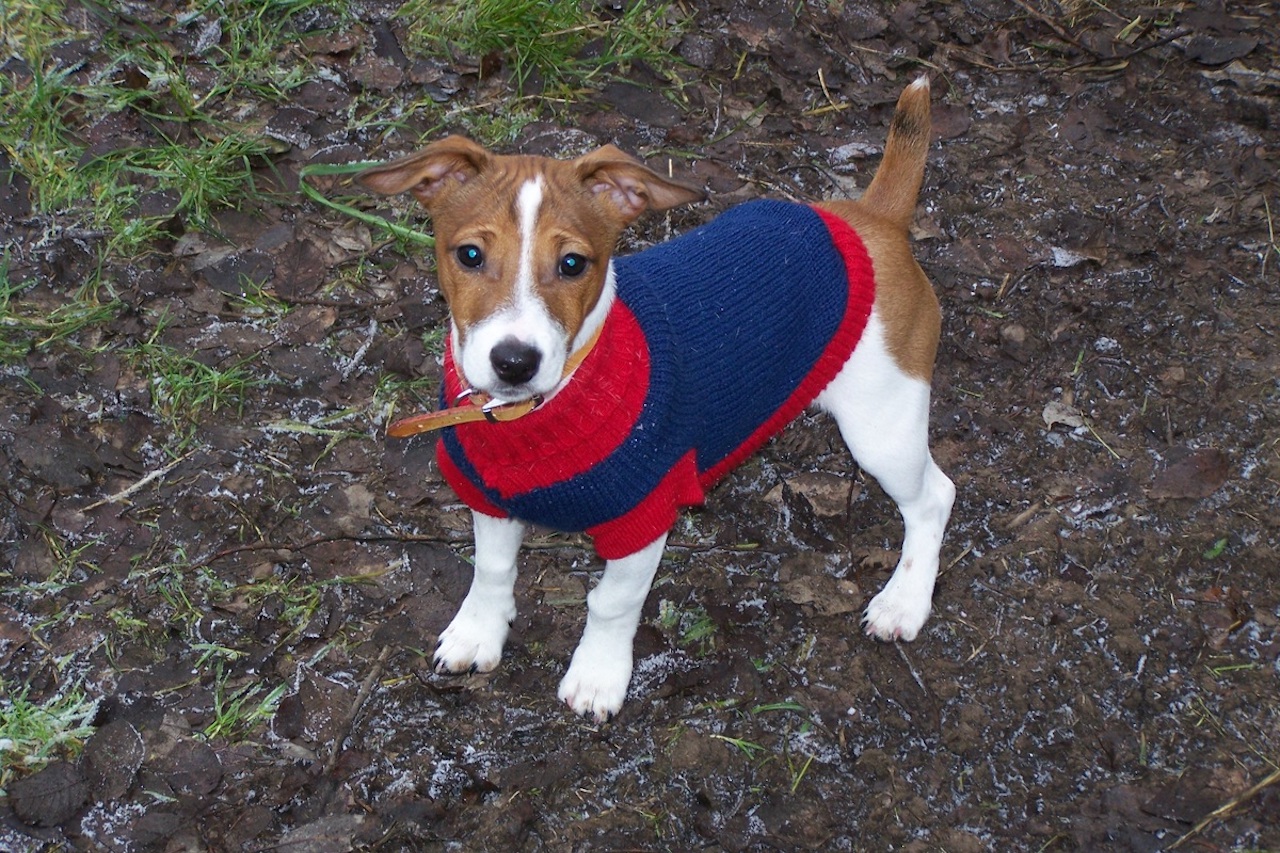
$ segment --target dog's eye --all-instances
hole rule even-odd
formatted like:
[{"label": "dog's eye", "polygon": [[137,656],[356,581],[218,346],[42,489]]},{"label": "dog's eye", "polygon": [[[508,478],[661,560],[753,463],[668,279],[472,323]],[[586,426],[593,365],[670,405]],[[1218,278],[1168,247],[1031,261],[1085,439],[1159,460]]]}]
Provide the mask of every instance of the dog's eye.
[{"label": "dog's eye", "polygon": [[582,274],[585,270],[587,266],[587,259],[582,255],[575,253],[568,253],[561,260],[559,266],[559,271],[562,276],[569,277],[576,277]]},{"label": "dog's eye", "polygon": [[482,250],[477,246],[468,244],[460,247],[456,250],[456,256],[460,264],[468,268],[475,269],[481,267],[484,262],[484,255]]}]

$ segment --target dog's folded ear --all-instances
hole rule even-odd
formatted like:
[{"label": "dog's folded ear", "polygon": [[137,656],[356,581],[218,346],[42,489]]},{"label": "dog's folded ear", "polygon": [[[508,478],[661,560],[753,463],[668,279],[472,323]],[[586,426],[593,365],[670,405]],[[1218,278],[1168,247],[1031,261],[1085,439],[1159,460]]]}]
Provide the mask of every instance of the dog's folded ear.
[{"label": "dog's folded ear", "polygon": [[574,161],[579,176],[585,188],[616,210],[623,224],[631,222],[647,209],[663,210],[705,199],[706,193],[702,189],[667,178],[653,171],[612,145],[606,145],[581,157]]},{"label": "dog's folded ear", "polygon": [[452,135],[429,145],[423,150],[365,170],[356,175],[355,180],[363,186],[376,193],[389,195],[410,191],[425,207],[445,189],[470,180],[484,168],[490,156],[482,146],[462,136]]}]

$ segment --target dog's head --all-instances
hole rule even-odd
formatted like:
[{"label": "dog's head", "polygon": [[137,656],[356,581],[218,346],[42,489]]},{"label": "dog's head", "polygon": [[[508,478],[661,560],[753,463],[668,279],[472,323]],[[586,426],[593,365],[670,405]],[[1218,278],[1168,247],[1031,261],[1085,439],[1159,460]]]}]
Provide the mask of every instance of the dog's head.
[{"label": "dog's head", "polygon": [[438,278],[452,315],[455,362],[472,387],[507,403],[549,393],[560,383],[568,356],[600,326],[612,298],[611,256],[622,229],[647,209],[662,210],[704,198],[702,191],[659,175],[611,145],[565,162],[541,157],[496,155],[464,137],[450,136],[421,151],[362,172],[356,180],[381,195],[410,191],[429,210],[435,231]]}]

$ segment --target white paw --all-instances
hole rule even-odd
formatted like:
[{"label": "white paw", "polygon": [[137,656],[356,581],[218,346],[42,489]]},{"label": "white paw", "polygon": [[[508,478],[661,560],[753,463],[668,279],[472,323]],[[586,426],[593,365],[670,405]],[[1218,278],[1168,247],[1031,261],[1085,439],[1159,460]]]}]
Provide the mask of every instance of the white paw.
[{"label": "white paw", "polygon": [[594,717],[597,722],[606,722],[619,712],[626,696],[632,672],[632,650],[629,642],[624,645],[598,642],[590,644],[585,637],[575,652],[569,668],[558,689],[558,695],[576,714]]},{"label": "white paw", "polygon": [[914,640],[928,618],[931,608],[931,595],[911,588],[911,584],[895,583],[898,578],[896,573],[883,590],[871,600],[864,616],[865,633],[882,641]]},{"label": "white paw", "polygon": [[442,673],[459,673],[469,671],[487,672],[496,668],[501,659],[503,646],[514,615],[514,605],[510,609],[494,608],[484,612],[476,612],[480,608],[470,608],[464,603],[463,607],[439,637],[434,657],[435,671]]}]

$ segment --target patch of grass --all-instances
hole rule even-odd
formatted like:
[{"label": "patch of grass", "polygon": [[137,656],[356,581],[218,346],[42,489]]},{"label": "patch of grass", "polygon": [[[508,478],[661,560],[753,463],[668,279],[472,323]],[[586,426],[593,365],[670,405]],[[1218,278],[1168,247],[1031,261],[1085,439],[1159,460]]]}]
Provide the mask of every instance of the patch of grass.
[{"label": "patch of grass", "polygon": [[[326,445],[315,457],[312,463],[313,468],[318,467],[341,442],[351,440],[366,441],[372,438],[369,433],[352,429],[340,429],[336,425],[359,417],[364,410],[356,408],[346,408],[336,412],[320,415],[306,422],[290,418],[281,418],[261,427],[262,431],[269,434],[287,434],[311,436],[326,439]],[[370,407],[375,413],[385,410],[376,402]]]},{"label": "patch of grass", "polygon": [[83,287],[68,299],[49,305],[46,300],[37,300],[32,293],[35,281],[19,282],[11,278],[9,253],[0,254],[0,332],[0,363],[11,364],[22,360],[32,351],[72,337],[83,329],[108,321],[120,311],[122,305],[107,288]]},{"label": "patch of grass", "polygon": [[[114,608],[108,615],[119,632],[115,640],[145,644],[155,654],[177,655],[189,662],[194,676],[166,691],[184,690],[195,684],[212,680],[214,691],[213,714],[202,730],[207,737],[237,740],[245,737],[252,728],[273,714],[286,688],[282,685],[269,691],[263,684],[245,681],[244,662],[264,640],[256,633],[210,631],[209,615],[219,613],[243,614],[251,622],[257,620],[274,626],[272,645],[283,646],[300,637],[322,606],[326,589],[374,582],[378,574],[371,573],[312,580],[274,573],[242,583],[233,583],[209,567],[194,564],[181,548],[158,564],[147,568],[148,559],[140,556],[128,580],[136,588],[133,605]],[[175,634],[181,638],[181,649],[175,650],[172,644]],[[333,638],[329,646],[342,642],[340,638]],[[315,654],[322,658],[328,646]]]},{"label": "patch of grass", "polygon": [[687,649],[693,649],[698,656],[705,656],[714,652],[716,644],[717,626],[703,607],[697,606],[689,608],[681,608],[663,598],[659,604],[659,611],[657,622],[659,629],[674,636],[678,645]]},{"label": "patch of grass", "polygon": [[272,717],[288,688],[288,684],[281,684],[263,695],[264,684],[253,682],[232,690],[220,665],[215,684],[213,718],[203,731],[204,736],[211,739],[217,738],[235,742],[244,740],[254,728]]},{"label": "patch of grass", "polygon": [[718,734],[711,734],[710,736],[715,739],[720,740],[738,749],[749,759],[753,760],[760,755],[767,752],[767,748],[760,744],[740,738]]},{"label": "patch of grass", "polygon": [[[91,537],[75,542],[60,536],[51,528],[41,527],[36,531],[45,544],[52,566],[50,571],[42,579],[18,581],[7,571],[0,570],[0,579],[6,586],[38,597],[55,595],[75,583],[83,581],[86,576],[100,572],[100,567],[84,555],[96,553],[105,536]],[[56,624],[70,617],[70,611],[57,610],[43,626]]]},{"label": "patch of grass", "polygon": [[1239,672],[1248,672],[1261,670],[1262,666],[1254,662],[1248,662],[1246,663],[1227,664],[1219,666],[1211,666],[1206,664],[1206,668],[1211,675],[1217,680],[1221,680],[1226,676]]},{"label": "patch of grass", "polygon": [[0,15],[0,42],[8,53],[22,58],[29,63],[41,55],[44,46],[60,38],[67,32],[66,15],[62,3],[55,0],[8,0]]},{"label": "patch of grass", "polygon": [[98,700],[89,698],[81,689],[73,689],[40,703],[31,701],[26,688],[11,698],[4,698],[11,690],[0,680],[0,795],[18,774],[38,769],[51,760],[71,757],[78,754],[84,742],[95,731],[91,723],[97,713]]},{"label": "patch of grass", "polygon": [[[110,152],[86,163],[81,176],[90,183],[90,191],[104,195],[103,203],[97,208],[97,225],[113,234],[107,244],[108,254],[119,255],[134,253],[159,236],[174,215],[182,216],[189,227],[203,230],[215,227],[212,218],[216,211],[238,207],[242,200],[258,196],[253,177],[254,164],[265,162],[273,147],[267,140],[238,133],[212,134],[196,131],[192,140],[167,140],[160,144]],[[137,215],[143,191],[150,186],[152,192],[171,195],[175,200],[163,213],[153,216]]]},{"label": "patch of grass", "polygon": [[261,603],[271,598],[276,604],[276,619],[287,631],[290,638],[299,635],[312,620],[322,603],[325,590],[331,587],[372,582],[374,577],[366,575],[345,576],[313,581],[307,581],[297,577],[274,575],[237,588],[236,593],[252,603]]},{"label": "patch of grass", "polygon": [[[345,5],[333,0],[275,0],[201,4],[180,17],[154,26],[109,27],[85,63],[65,63],[55,48],[88,35],[73,28],[59,0],[9,0],[3,14],[3,44],[24,59],[26,70],[0,76],[0,110],[9,120],[0,124],[0,142],[15,168],[29,179],[35,211],[56,218],[57,227],[101,239],[108,256],[140,252],[176,215],[191,227],[206,228],[217,209],[232,207],[254,194],[252,170],[278,148],[275,142],[239,120],[246,96],[278,103],[313,76],[313,70],[291,50],[301,21],[323,17],[334,26],[346,19]],[[87,129],[108,116],[119,116],[122,128],[138,127],[117,146],[86,143]],[[145,216],[141,202],[149,193],[169,196],[162,212]],[[194,43],[184,51],[174,45],[186,37]],[[104,8],[99,14],[114,15],[118,10]]]},{"label": "patch of grass", "polygon": [[611,68],[642,60],[660,69],[676,62],[670,48],[683,26],[672,3],[631,2],[620,16],[611,19],[598,14],[596,5],[568,0],[409,0],[400,10],[419,49],[459,52],[481,59],[498,56],[511,70],[517,90],[523,91],[535,73],[541,77],[546,91],[564,92],[599,81]]},{"label": "patch of grass", "polygon": [[801,705],[797,703],[789,701],[770,703],[757,705],[750,709],[750,713],[754,715],[758,714],[785,711],[794,711],[807,713],[807,710]]},{"label": "patch of grass", "polygon": [[314,69],[303,63],[296,62],[296,53],[287,49],[297,40],[299,29],[321,32],[346,25],[350,17],[350,4],[336,0],[206,0],[199,8],[203,27],[222,37],[210,45],[209,55],[220,71],[213,86],[197,103],[198,108],[226,97],[239,98],[247,91],[269,101],[277,102],[285,100],[291,92],[314,78]]},{"label": "patch of grass", "polygon": [[[60,0],[8,0],[0,6],[0,44],[11,59],[0,78],[0,150],[9,168],[26,178],[40,246],[71,242],[90,254],[86,274],[72,287],[65,278],[37,282],[31,276],[32,258],[16,254],[33,249],[19,241],[0,258],[0,364],[18,364],[33,350],[64,342],[74,343],[113,320],[123,307],[102,274],[111,259],[131,259],[149,251],[178,224],[185,229],[214,230],[218,212],[239,206],[261,193],[254,178],[283,146],[252,121],[262,103],[280,103],[315,76],[315,70],[297,44],[301,36],[340,26],[350,18],[349,4],[334,0],[199,0],[174,12],[117,4],[68,4]],[[258,382],[238,365],[213,370],[153,348],[144,357],[176,370],[161,376],[153,389],[163,416],[176,421],[193,401],[198,412],[235,404],[235,397]]]},{"label": "patch of grass", "polygon": [[149,622],[118,606],[108,611],[107,615],[119,636],[129,638],[136,638],[143,637],[150,626]]},{"label": "patch of grass", "polygon": [[523,129],[540,117],[538,106],[527,98],[512,98],[501,110],[467,108],[452,110],[447,116],[448,124],[456,125],[467,135],[488,147],[503,147],[515,141]]},{"label": "patch of grass", "polygon": [[194,626],[198,624],[205,612],[204,601],[193,601],[189,593],[183,576],[176,574],[168,574],[155,580],[152,588],[164,602],[166,608],[162,611],[166,624],[188,626],[189,632],[195,634]]},{"label": "patch of grass", "polygon": [[246,278],[244,282],[244,291],[229,295],[230,302],[235,306],[236,312],[239,316],[252,320],[271,328],[288,314],[290,308],[289,304],[265,287]]},{"label": "patch of grass", "polygon": [[438,357],[443,356],[448,336],[448,330],[442,325],[428,330],[422,333],[421,340],[427,352],[432,355]]},{"label": "patch of grass", "polygon": [[[161,234],[169,220],[178,215],[193,227],[207,227],[218,208],[233,207],[253,192],[252,169],[272,148],[263,138],[223,128],[193,126],[183,107],[172,107],[154,118],[171,121],[175,137],[95,152],[82,141],[83,127],[96,119],[124,110],[141,112],[141,105],[122,98],[109,79],[121,72],[119,67],[106,70],[106,81],[81,82],[66,70],[45,69],[43,61],[31,67],[31,79],[23,86],[9,82],[0,87],[0,109],[16,118],[0,128],[0,141],[17,169],[29,178],[35,211],[56,218],[57,229],[100,240],[106,256],[121,256],[136,253]],[[149,194],[169,197],[157,215],[143,213],[143,199]]]},{"label": "patch of grass", "polygon": [[85,554],[94,553],[97,546],[101,544],[105,536],[90,537],[77,543],[58,536],[53,530],[46,529],[41,531],[58,568],[50,578],[55,582],[71,581],[77,573],[95,574],[101,570],[97,564],[85,558]]},{"label": "patch of grass", "polygon": [[161,322],[149,338],[125,354],[133,369],[143,376],[149,377],[152,407],[156,414],[177,436],[179,447],[185,447],[191,441],[203,415],[231,407],[240,413],[250,393],[270,384],[273,380],[254,371],[255,360],[248,356],[217,364],[208,364],[191,355],[159,342],[158,338],[164,327]]},{"label": "patch of grass", "polygon": [[814,755],[808,755],[803,763],[797,766],[791,759],[791,757],[788,753],[788,769],[792,777],[789,792],[794,795],[808,771],[814,759]]},{"label": "patch of grass", "polygon": [[1206,560],[1212,560],[1221,556],[1226,550],[1228,543],[1228,537],[1222,537],[1214,542],[1211,546],[1202,553],[1202,558]]},{"label": "patch of grass", "polygon": [[[790,749],[788,737],[784,735],[782,742],[782,752],[787,772],[790,777],[789,792],[794,795],[807,774],[815,756],[811,754],[800,756],[804,760],[800,762]],[[750,716],[783,712],[796,712],[803,715],[803,720],[795,731],[802,735],[813,730],[813,723],[806,708],[795,701],[782,701],[757,705],[749,709]],[[787,728],[788,733],[793,729],[788,721]]]}]

